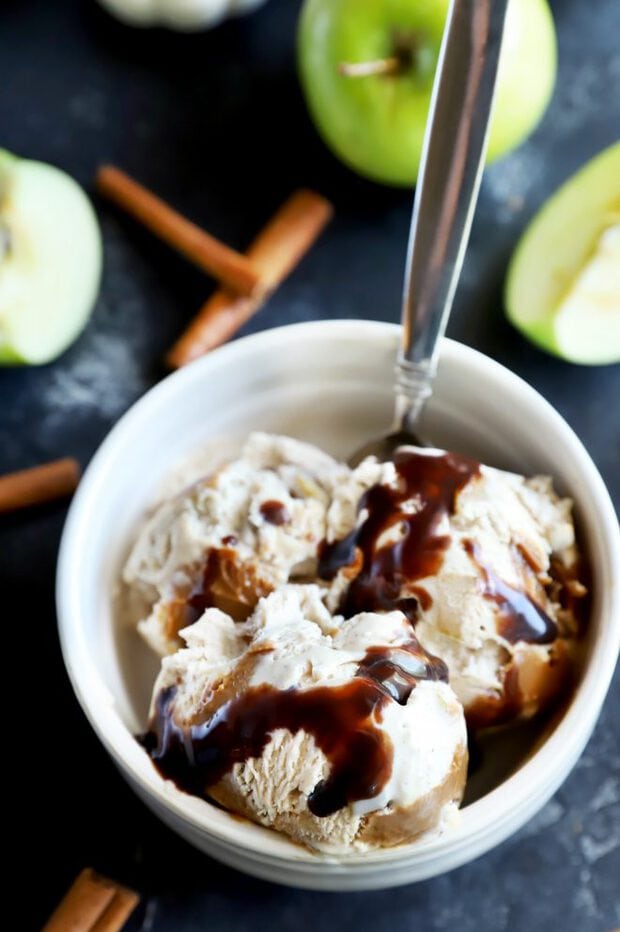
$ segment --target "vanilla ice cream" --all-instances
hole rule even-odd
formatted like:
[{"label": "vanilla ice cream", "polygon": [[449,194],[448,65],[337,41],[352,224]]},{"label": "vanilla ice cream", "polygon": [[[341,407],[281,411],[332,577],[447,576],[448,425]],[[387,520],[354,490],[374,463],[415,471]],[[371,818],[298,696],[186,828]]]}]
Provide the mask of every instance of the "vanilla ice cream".
[{"label": "vanilla ice cream", "polygon": [[138,534],[122,576],[144,609],[137,628],[153,649],[163,656],[181,647],[178,631],[199,617],[206,608],[214,605],[241,621],[248,616],[261,596],[290,581],[315,577],[319,547],[325,539],[331,540],[347,534],[355,524],[358,500],[365,489],[382,478],[383,467],[370,462],[356,474],[315,447],[287,437],[253,433],[238,457],[164,502],[154,512]]},{"label": "vanilla ice cream", "polygon": [[283,832],[306,845],[328,851],[382,847],[408,841],[436,827],[461,799],[465,782],[467,754],[463,708],[446,681],[446,665],[421,649],[405,616],[400,612],[358,614],[346,620],[327,611],[321,590],[315,585],[285,585],[261,600],[247,622],[239,622],[215,608],[209,608],[197,622],[180,633],[188,646],[165,658],[154,691],[151,730],[142,740],[162,773],[190,792],[210,797],[230,809]]},{"label": "vanilla ice cream", "polygon": [[402,446],[388,463],[369,458],[353,470],[311,446],[286,437],[252,434],[238,457],[160,503],[141,529],[124,569],[126,588],[144,607],[137,627],[164,660],[153,694],[150,729],[142,741],[160,771],[185,790],[207,798],[310,846],[331,851],[396,845],[445,823],[463,793],[466,764],[465,720],[474,729],[533,716],[560,694],[572,671],[585,588],[581,579],[570,500],[557,497],[549,477],[524,478],[442,450]]},{"label": "vanilla ice cream", "polygon": [[578,625],[576,608],[586,589],[577,577],[578,560],[570,500],[558,498],[548,477],[523,478],[457,455],[429,449],[401,448],[394,462],[380,464],[369,458],[353,470],[312,446],[286,437],[252,433],[240,456],[160,505],[140,532],[124,571],[124,579],[145,608],[137,627],[161,656],[181,647],[178,631],[198,619],[206,607],[217,607],[241,622],[248,617],[261,597],[292,581],[317,582],[329,611],[347,616],[365,611],[404,610],[423,646],[446,661],[452,686],[463,704],[471,724],[486,725],[534,714],[555,696],[566,679]]},{"label": "vanilla ice cream", "polygon": [[[463,704],[470,724],[480,726],[533,715],[556,695],[566,679],[578,627],[576,605],[587,591],[577,577],[578,562],[570,500],[558,498],[548,477],[530,479],[479,464],[464,457],[435,450],[405,447],[396,452],[394,462],[385,464],[383,480],[362,496],[355,531],[323,549],[319,574],[339,589],[339,605],[329,604],[349,615],[363,610],[401,609],[408,615],[424,648],[446,661],[452,687]],[[336,582],[344,573],[348,577],[345,592]]]}]

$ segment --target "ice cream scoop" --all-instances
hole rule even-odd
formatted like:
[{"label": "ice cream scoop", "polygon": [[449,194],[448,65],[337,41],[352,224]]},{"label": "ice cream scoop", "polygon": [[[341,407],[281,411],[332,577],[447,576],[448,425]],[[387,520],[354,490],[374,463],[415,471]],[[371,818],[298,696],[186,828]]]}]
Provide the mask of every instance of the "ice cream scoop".
[{"label": "ice cream scoop", "polygon": [[327,611],[317,585],[285,586],[260,601],[251,617],[241,624],[213,607],[181,634],[188,646],[165,658],[154,691],[150,728],[142,742],[163,775],[174,780],[181,789],[216,800],[227,808],[281,831],[311,847],[332,851],[392,846],[437,828],[453,814],[464,790],[467,756],[465,722],[461,705],[448,684],[445,664],[421,649],[405,616],[397,610],[386,614],[361,613],[346,620]]},{"label": "ice cream scoop", "polygon": [[355,473],[314,446],[286,437],[256,433],[250,436],[239,456],[162,502],[151,514],[137,536],[122,575],[131,593],[140,633],[159,654],[164,655],[181,647],[178,631],[197,619],[207,607],[218,607],[239,621],[248,617],[261,596],[292,580],[315,578],[320,544],[347,535],[355,524],[358,500],[367,487],[380,480],[384,467],[370,461]]},{"label": "ice cream scoop", "polygon": [[347,537],[323,546],[318,575],[334,587],[328,596],[328,605],[348,617],[360,611],[404,611],[424,648],[446,661],[453,688],[464,706],[470,725],[482,726],[533,715],[559,693],[570,671],[579,627],[579,603],[585,604],[570,501],[557,496],[548,477],[527,478],[482,465],[461,455],[430,449],[401,446],[384,466],[384,479],[361,496],[356,527]]}]

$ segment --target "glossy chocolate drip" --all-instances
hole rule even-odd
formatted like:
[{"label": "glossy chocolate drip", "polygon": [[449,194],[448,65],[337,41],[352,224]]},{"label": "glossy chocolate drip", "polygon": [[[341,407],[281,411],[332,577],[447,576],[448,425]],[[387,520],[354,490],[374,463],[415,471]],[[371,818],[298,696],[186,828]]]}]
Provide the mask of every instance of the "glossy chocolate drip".
[{"label": "glossy chocolate drip", "polygon": [[[436,455],[419,453],[407,448],[401,448],[395,452],[394,463],[399,479],[397,489],[379,484],[368,490],[360,500],[359,511],[368,510],[362,525],[342,540],[323,545],[319,565],[319,574],[323,579],[332,580],[339,570],[354,563],[357,550],[361,552],[363,563],[360,571],[350,584],[340,609],[348,617],[362,611],[386,611],[400,608],[412,621],[416,618],[419,603],[424,608],[430,607],[431,597],[423,587],[411,585],[417,581],[436,575],[442,565],[444,553],[450,542],[449,536],[437,532],[442,518],[454,512],[457,493],[479,472],[479,463],[460,455],[451,453]],[[389,543],[381,543],[381,537],[389,531],[392,535]]]},{"label": "glossy chocolate drip", "polygon": [[234,554],[234,550],[212,548],[208,553],[202,574],[194,590],[187,600],[187,625],[192,624],[199,619],[206,609],[216,606],[212,590],[214,584],[220,576],[220,567],[222,560],[222,554]]},{"label": "glossy chocolate drip", "polygon": [[394,700],[405,705],[419,679],[447,680],[447,670],[441,660],[427,656],[415,640],[401,646],[370,648],[361,662],[354,678],[342,686],[279,690],[266,684],[250,688],[222,706],[204,722],[181,728],[174,720],[174,704],[177,687],[173,685],[159,692],[149,732],[140,739],[163,776],[174,781],[180,789],[203,797],[237,763],[259,757],[276,729],[283,728],[294,734],[301,730],[312,736],[330,763],[329,776],[318,784],[308,798],[308,807],[316,816],[327,816],[350,803],[378,795],[391,775],[394,750],[390,738],[379,726],[383,706]]},{"label": "glossy chocolate drip", "polygon": [[416,639],[405,644],[391,647],[370,647],[358,668],[357,674],[373,680],[386,690],[392,699],[402,705],[406,705],[413,689],[420,679],[448,682],[448,668],[442,660],[423,651]]},{"label": "glossy chocolate drip", "polygon": [[496,603],[499,609],[498,633],[512,644],[521,641],[542,644],[552,643],[557,636],[557,625],[526,591],[512,586],[502,580],[484,563],[480,549],[472,540],[463,541],[463,546],[476,565],[484,582],[484,596]]},{"label": "glossy chocolate drip", "polygon": [[279,526],[290,523],[290,515],[286,507],[282,502],[275,500],[269,500],[262,503],[260,507],[261,514],[268,523]]},{"label": "glossy chocolate drip", "polygon": [[168,687],[159,694],[150,731],[141,740],[161,773],[187,792],[202,795],[236,764],[259,756],[277,728],[284,728],[294,734],[302,729],[313,737],[330,762],[330,777],[316,785],[308,800],[308,806],[315,815],[326,816],[354,801],[372,797],[380,791],[391,774],[393,750],[390,738],[374,723],[382,707],[389,699],[389,693],[374,680],[358,677],[345,685],[336,687],[319,687],[301,691],[294,689],[282,691],[268,685],[253,687],[221,707],[206,722],[182,728],[175,723],[173,710],[176,687]]}]

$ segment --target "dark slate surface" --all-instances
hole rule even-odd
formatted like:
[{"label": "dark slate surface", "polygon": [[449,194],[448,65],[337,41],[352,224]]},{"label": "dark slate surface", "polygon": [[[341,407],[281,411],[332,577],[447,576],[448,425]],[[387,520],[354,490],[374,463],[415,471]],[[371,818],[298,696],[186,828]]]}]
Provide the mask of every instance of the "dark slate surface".
[{"label": "dark slate surface", "polygon": [[[37,928],[77,871],[87,863],[138,886],[145,893],[145,904],[127,928],[161,932],[328,929],[382,930],[606,930],[620,924],[620,743],[617,721],[620,686],[617,676],[598,727],[581,761],[555,798],[519,834],[483,858],[442,878],[392,891],[342,895],[293,891],[244,877],[200,855],[158,823],[129,792],[82,717],[63,669],[55,629],[53,591],[56,554],[65,511],[60,505],[0,521],[0,579],[11,674],[20,674],[20,657],[13,658],[14,635],[30,646],[27,675],[5,699],[7,709],[19,699],[20,726],[12,737],[11,772],[19,787],[14,806],[24,813],[22,854],[14,856],[17,877],[37,878],[16,928]],[[314,185],[335,200],[338,218],[316,248],[246,331],[323,317],[361,317],[397,320],[410,195],[373,186],[353,177],[324,150],[305,115],[294,74],[293,35],[298,3],[272,0],[263,11],[206,35],[137,34],[112,22],[88,0],[5,0],[0,11],[0,144],[25,155],[58,163],[88,187],[98,161],[116,161],[230,243],[242,246],[295,185]],[[518,152],[493,167],[486,176],[451,331],[452,335],[485,351],[525,377],[562,412],[584,440],[620,504],[620,366],[588,370],[561,363],[534,350],[506,325],[501,314],[501,289],[507,258],[524,223],[552,189],[584,160],[614,139],[620,129],[620,9],[617,0],[554,0],[560,46],[560,76],[552,105],[539,130]],[[35,370],[0,371],[0,469],[9,470],[67,453],[85,463],[117,417],[161,375],[161,355],[210,291],[207,280],[104,204],[97,204],[107,249],[103,287],[91,324],[76,344],[54,365]]]}]

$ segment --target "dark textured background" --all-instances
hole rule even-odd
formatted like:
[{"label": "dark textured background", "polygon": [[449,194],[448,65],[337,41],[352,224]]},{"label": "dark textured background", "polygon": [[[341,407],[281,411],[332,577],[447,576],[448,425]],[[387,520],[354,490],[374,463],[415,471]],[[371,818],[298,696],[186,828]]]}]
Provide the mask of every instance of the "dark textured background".
[{"label": "dark textured background", "polygon": [[[16,928],[36,929],[80,868],[88,863],[139,887],[146,899],[128,928],[161,932],[328,929],[390,931],[400,930],[607,930],[620,924],[620,743],[617,713],[620,685],[617,677],[595,734],[573,774],[538,817],[496,851],[446,876],[393,891],[340,895],[293,891],[244,877],[200,855],[158,823],[130,793],[86,724],[64,673],[56,635],[53,596],[55,561],[65,508],[54,506],[0,521],[0,575],[8,670],[20,676],[21,654],[13,661],[13,643],[27,644],[28,671],[5,696],[5,710],[18,706],[20,718],[5,718],[5,746],[10,742],[16,806],[26,815],[14,864],[18,877],[36,878]],[[89,187],[95,166],[106,159],[118,163],[231,244],[244,246],[281,200],[298,184],[314,186],[335,200],[337,219],[317,246],[246,331],[323,317],[397,318],[411,197],[355,179],[324,150],[307,119],[294,73],[293,38],[298,2],[273,0],[257,14],[201,36],[133,32],[113,22],[88,0],[3,0],[0,11],[0,144],[21,154],[57,163]],[[620,366],[588,369],[566,365],[531,348],[502,320],[501,289],[508,256],[524,223],[560,181],[620,133],[620,4],[615,0],[555,0],[553,7],[559,34],[560,72],[553,102],[539,130],[521,149],[487,171],[450,333],[489,354],[526,378],[563,413],[591,451],[618,505],[620,501]],[[128,406],[162,375],[161,356],[210,291],[203,276],[104,204],[97,204],[106,242],[103,287],[92,321],[81,338],[56,364],[38,369],[0,371],[0,469],[8,470],[71,453],[85,464],[111,425]]]}]

